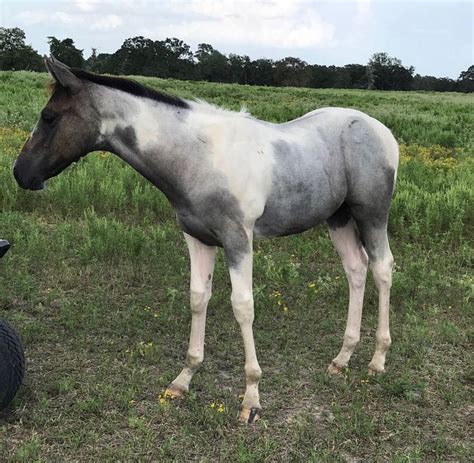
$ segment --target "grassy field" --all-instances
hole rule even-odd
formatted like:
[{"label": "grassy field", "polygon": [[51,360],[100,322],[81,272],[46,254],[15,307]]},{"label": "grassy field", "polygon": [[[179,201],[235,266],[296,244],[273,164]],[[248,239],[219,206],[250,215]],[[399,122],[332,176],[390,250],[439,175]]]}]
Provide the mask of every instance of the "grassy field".
[{"label": "grassy field", "polygon": [[390,223],[391,247],[396,260],[391,315],[393,345],[387,357],[387,374],[375,378],[367,376],[367,365],[373,352],[377,296],[371,277],[367,288],[361,342],[342,377],[329,377],[324,369],[340,348],[346,318],[348,291],[342,267],[324,226],[301,235],[255,243],[255,337],[263,376],[260,387],[264,416],[254,427],[238,425],[239,396],[244,390],[242,341],[230,305],[230,284],[224,260],[219,253],[209,311],[205,363],[193,381],[191,393],[179,402],[160,401],[160,395],[181,369],[187,346],[190,317],[188,305],[189,264],[186,248],[170,207],[161,194],[125,164],[108,153],[94,153],[49,183],[48,190],[38,193],[19,190],[11,175],[11,166],[46,100],[46,75],[4,72],[0,76],[0,238],[10,239],[14,247],[0,263],[0,315],[20,331],[27,354],[27,373],[24,385],[8,412],[0,418],[0,461],[104,461],[108,460],[205,461],[469,461],[472,457],[474,410],[472,398],[474,380],[472,286],[474,95],[265,88],[139,78],[145,83],[186,97],[198,97],[237,110],[244,103],[255,116],[272,121],[285,121],[321,106],[345,106],[361,109],[388,125],[401,143],[401,163]]}]

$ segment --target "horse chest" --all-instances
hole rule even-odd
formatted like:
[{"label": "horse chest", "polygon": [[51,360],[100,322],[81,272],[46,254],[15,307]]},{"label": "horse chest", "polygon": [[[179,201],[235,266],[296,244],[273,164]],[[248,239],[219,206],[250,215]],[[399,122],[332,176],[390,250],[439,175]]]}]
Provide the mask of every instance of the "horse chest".
[{"label": "horse chest", "polygon": [[244,216],[237,198],[228,190],[222,187],[215,187],[203,194],[197,195],[188,198],[185,204],[177,210],[177,217],[178,223],[183,231],[209,246],[223,246],[226,241],[232,242],[237,229],[239,234],[242,222],[244,221]]},{"label": "horse chest", "polygon": [[217,234],[217,230],[214,229],[207,224],[196,215],[194,214],[178,214],[177,215],[178,224],[183,231],[194,238],[198,239],[202,243],[208,246],[217,246],[222,247],[222,243]]}]

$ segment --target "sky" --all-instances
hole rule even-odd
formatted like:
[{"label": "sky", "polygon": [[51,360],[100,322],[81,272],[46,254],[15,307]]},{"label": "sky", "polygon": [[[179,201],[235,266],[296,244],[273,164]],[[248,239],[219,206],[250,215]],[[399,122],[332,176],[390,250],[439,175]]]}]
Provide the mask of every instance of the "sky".
[{"label": "sky", "polygon": [[353,63],[366,64],[374,52],[385,52],[400,59],[405,66],[413,65],[418,74],[455,78],[474,63],[473,38],[474,12],[473,1],[441,0],[325,0],[236,0],[86,0],[24,1],[0,0],[0,25],[4,27],[19,27],[25,31],[27,42],[42,55],[48,53],[47,36],[54,36],[59,39],[72,38],[78,48],[83,49],[85,58],[89,56],[93,47],[100,52],[111,53],[117,50],[126,38],[142,35],[155,40],[163,40],[167,37],[176,37],[188,43],[194,52],[199,43],[208,43],[223,53],[246,54],[252,59],[263,58],[279,59],[289,56],[299,57],[311,64],[340,65]]}]

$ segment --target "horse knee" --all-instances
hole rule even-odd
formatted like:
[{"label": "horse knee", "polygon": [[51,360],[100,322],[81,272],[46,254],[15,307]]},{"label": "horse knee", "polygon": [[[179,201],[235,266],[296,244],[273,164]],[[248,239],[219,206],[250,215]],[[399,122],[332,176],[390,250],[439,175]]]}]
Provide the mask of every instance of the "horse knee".
[{"label": "horse knee", "polygon": [[207,290],[201,291],[191,290],[190,295],[190,301],[191,311],[194,313],[202,313],[206,307],[209,300],[211,296],[211,290]]}]

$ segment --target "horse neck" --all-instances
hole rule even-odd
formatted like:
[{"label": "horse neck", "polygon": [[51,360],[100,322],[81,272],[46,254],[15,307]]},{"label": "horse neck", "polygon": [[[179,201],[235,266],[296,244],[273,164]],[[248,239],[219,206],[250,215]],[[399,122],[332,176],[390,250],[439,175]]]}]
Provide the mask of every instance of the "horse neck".
[{"label": "horse neck", "polygon": [[120,91],[108,89],[101,90],[101,100],[98,104],[100,117],[100,136],[98,144],[98,148],[114,153],[130,165],[156,186],[161,189],[172,203],[176,203],[181,200],[180,195],[182,178],[173,166],[179,164],[181,168],[192,162],[192,157],[197,141],[197,131],[192,129],[187,121],[191,109],[178,107],[173,105],[131,95]]}]

